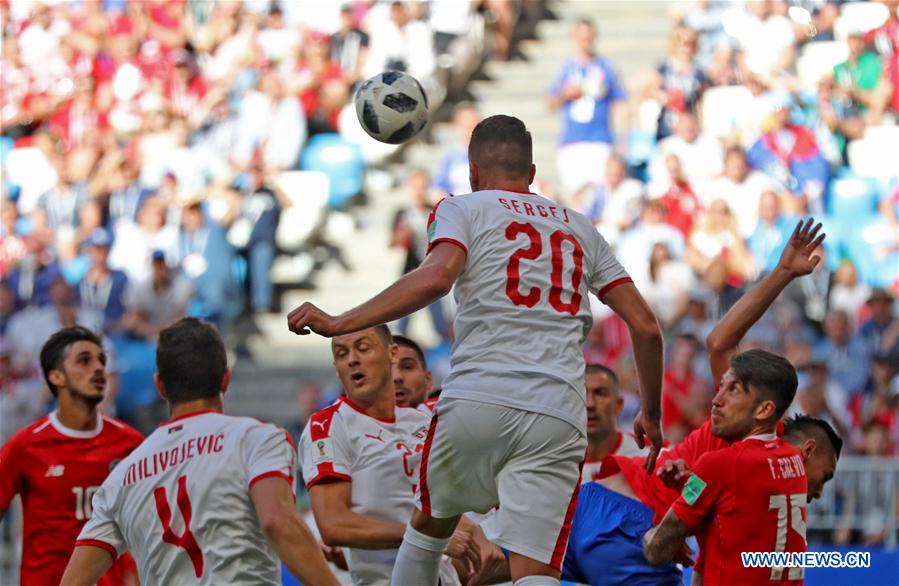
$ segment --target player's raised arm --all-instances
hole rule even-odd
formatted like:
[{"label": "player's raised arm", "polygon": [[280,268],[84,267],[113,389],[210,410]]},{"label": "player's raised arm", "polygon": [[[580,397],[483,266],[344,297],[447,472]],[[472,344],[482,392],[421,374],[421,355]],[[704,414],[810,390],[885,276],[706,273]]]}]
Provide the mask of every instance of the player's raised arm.
[{"label": "player's raised arm", "polygon": [[251,489],[251,497],[263,532],[274,548],[277,554],[293,575],[300,579],[303,584],[316,585],[335,585],[340,584],[329,569],[322,553],[312,534],[296,513],[290,484],[282,477],[268,477],[255,482]]},{"label": "player's raised arm", "polygon": [[654,470],[655,461],[662,446],[662,437],[660,424],[662,379],[663,375],[663,340],[660,328],[653,312],[633,284],[628,282],[612,288],[603,296],[603,301],[627,323],[634,348],[634,353],[640,385],[641,410],[634,427],[636,439],[641,448],[645,445],[644,435],[652,447],[646,459],[647,470]]},{"label": "player's raised arm", "polygon": [[813,225],[815,220],[810,219],[798,223],[783,251],[777,266],[740,298],[737,302],[721,319],[707,338],[710,368],[715,382],[719,381],[729,367],[731,358],[737,351],[739,343],[751,326],[756,323],[788,284],[794,279],[811,273],[820,260],[820,256],[813,254],[825,238],[825,233],[819,233],[822,224]]},{"label": "player's raised arm", "polygon": [[288,315],[288,326],[292,332],[303,335],[314,332],[327,337],[358,331],[378,324],[391,322],[425,307],[448,293],[465,266],[466,252],[457,245],[446,242],[437,243],[420,266],[407,274],[370,300],[339,316],[331,316],[310,303],[304,303]]}]

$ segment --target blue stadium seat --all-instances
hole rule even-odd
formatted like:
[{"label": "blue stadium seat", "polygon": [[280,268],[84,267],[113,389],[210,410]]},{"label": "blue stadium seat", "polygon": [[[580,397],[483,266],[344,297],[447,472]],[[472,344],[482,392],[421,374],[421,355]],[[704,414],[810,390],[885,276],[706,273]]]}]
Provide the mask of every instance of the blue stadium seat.
[{"label": "blue stadium seat", "polygon": [[852,224],[844,224],[847,228],[844,232],[845,251],[855,264],[861,281],[873,287],[890,287],[899,277],[899,254],[894,249],[895,236],[894,231],[881,216],[872,213],[865,218],[860,218]]},{"label": "blue stadium seat", "polygon": [[876,210],[878,188],[876,183],[870,179],[848,173],[834,179],[830,184],[827,199],[827,208],[831,216],[837,218],[842,225],[850,225],[867,218],[870,214]]},{"label": "blue stadium seat", "polygon": [[330,189],[328,203],[329,207],[336,209],[344,208],[350,200],[362,192],[365,163],[360,147],[347,141],[338,134],[320,134],[312,137],[302,153],[300,164],[302,170],[321,171],[327,175],[330,181]]}]

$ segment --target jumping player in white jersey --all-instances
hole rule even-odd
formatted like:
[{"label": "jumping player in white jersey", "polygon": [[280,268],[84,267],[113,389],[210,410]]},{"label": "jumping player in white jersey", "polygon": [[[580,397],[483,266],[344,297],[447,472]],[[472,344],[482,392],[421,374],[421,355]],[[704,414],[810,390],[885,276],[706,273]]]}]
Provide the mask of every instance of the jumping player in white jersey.
[{"label": "jumping player in white jersey", "polygon": [[223,397],[230,379],[223,342],[211,324],[187,317],[159,333],[155,386],[170,405],[172,419],[160,427],[112,471],[93,498],[93,514],[81,533],[62,580],[64,586],[94,584],[120,553],[128,548],[136,558],[141,584],[282,584],[279,557],[304,584],[338,585],[313,537],[295,511],[292,488],[296,461],[296,452],[285,430],[248,418],[223,415]]},{"label": "jumping player in white jersey", "polygon": [[662,365],[662,337],[655,317],[590,221],[568,208],[527,191],[536,171],[532,161],[532,139],[521,120],[508,116],[492,116],[475,128],[469,147],[471,194],[444,199],[434,211],[429,226],[429,252],[422,265],[364,304],[335,318],[307,302],[287,316],[291,331],[331,336],[394,320],[426,306],[454,288],[458,307],[451,364],[423,451],[417,505],[399,553],[392,583],[436,585],[439,560],[463,512],[486,512],[499,504],[495,533],[487,537],[510,552],[511,577],[519,584],[558,584],[586,446],[583,341],[593,322],[587,297],[592,292],[619,314],[629,326],[640,378],[642,412],[634,424],[638,445],[652,444],[646,465],[651,469],[662,442],[659,424]]}]

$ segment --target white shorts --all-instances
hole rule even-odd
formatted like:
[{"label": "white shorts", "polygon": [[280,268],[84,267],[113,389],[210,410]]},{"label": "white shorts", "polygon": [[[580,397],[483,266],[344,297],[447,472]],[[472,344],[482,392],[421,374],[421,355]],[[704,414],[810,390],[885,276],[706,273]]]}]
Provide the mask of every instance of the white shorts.
[{"label": "white shorts", "polygon": [[508,550],[560,569],[564,556],[577,499],[581,469],[588,441],[572,425],[555,417],[508,407],[460,399],[442,399],[437,404],[423,449],[416,505],[423,512],[435,518],[449,518],[468,512],[485,513],[498,506],[495,516],[491,521],[489,539]]},{"label": "white shorts", "polygon": [[603,181],[605,174],[605,167],[607,159],[612,153],[612,147],[609,143],[595,142],[576,142],[559,147],[557,151],[557,167],[560,180],[567,196],[589,184],[597,185]]}]

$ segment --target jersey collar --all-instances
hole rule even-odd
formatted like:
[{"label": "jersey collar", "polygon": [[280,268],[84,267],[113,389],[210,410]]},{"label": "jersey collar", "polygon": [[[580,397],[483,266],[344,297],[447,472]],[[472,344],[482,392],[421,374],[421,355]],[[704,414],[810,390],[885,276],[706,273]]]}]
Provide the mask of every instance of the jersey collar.
[{"label": "jersey collar", "polygon": [[162,426],[167,425],[180,420],[210,413],[217,413],[217,411],[210,409],[189,413],[184,414],[173,418],[159,425]]},{"label": "jersey collar", "polygon": [[66,427],[60,421],[58,417],[58,410],[55,410],[48,415],[50,423],[55,430],[62,435],[70,438],[79,439],[90,439],[96,437],[102,432],[103,426],[103,420],[102,416],[98,411],[97,418],[97,426],[92,430],[77,430]]},{"label": "jersey collar", "polygon": [[339,399],[344,403],[356,411],[366,416],[381,422],[386,423],[396,423],[396,417],[390,418],[381,418],[370,415],[364,411],[361,407],[356,404],[345,394]]},{"label": "jersey collar", "polygon": [[748,437],[743,440],[756,440],[765,442],[770,441],[776,440],[778,436],[776,433],[769,433],[767,434],[761,434],[753,435]]}]

